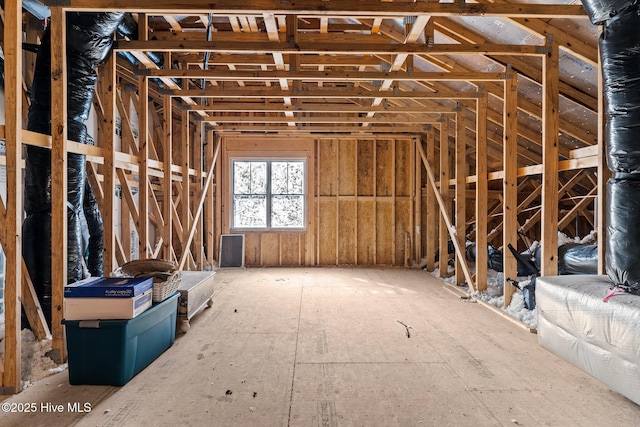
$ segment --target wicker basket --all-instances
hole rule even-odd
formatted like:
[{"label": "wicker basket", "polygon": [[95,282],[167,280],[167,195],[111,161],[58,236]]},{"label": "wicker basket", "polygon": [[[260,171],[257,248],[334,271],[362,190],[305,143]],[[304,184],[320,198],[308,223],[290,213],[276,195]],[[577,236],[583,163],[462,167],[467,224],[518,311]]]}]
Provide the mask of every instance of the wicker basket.
[{"label": "wicker basket", "polygon": [[162,301],[174,294],[177,290],[181,281],[181,275],[180,271],[176,271],[176,265],[170,261],[159,259],[141,259],[128,262],[118,269],[119,273],[126,277],[147,278],[153,278],[152,302],[157,303]]},{"label": "wicker basket", "polygon": [[155,303],[160,302],[164,300],[174,294],[177,290],[181,281],[181,276],[180,271],[176,271],[166,280],[160,280],[156,282],[156,278],[154,278],[153,288],[152,295],[152,301]]}]

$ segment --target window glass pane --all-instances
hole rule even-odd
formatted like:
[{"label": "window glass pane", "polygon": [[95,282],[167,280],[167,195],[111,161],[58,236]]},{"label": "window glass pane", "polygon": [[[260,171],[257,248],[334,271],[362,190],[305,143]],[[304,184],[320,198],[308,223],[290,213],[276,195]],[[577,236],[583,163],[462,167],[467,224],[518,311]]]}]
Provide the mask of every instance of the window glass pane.
[{"label": "window glass pane", "polygon": [[235,195],[234,198],[233,208],[234,214],[234,227],[241,228],[263,228],[267,226],[266,201],[266,196],[249,196]]},{"label": "window glass pane", "polygon": [[233,164],[234,170],[233,168],[234,187],[233,194],[250,194],[251,180],[251,163],[249,162],[235,161]]},{"label": "window glass pane", "polygon": [[251,194],[267,194],[267,162],[251,162]]},{"label": "window glass pane", "polygon": [[272,162],[271,173],[272,173],[271,180],[271,194],[288,194],[287,181],[287,162]]},{"label": "window glass pane", "polygon": [[304,162],[288,162],[288,194],[304,194]]},{"label": "window glass pane", "polygon": [[304,228],[304,197],[297,195],[273,195],[271,199],[271,226],[277,228]]}]

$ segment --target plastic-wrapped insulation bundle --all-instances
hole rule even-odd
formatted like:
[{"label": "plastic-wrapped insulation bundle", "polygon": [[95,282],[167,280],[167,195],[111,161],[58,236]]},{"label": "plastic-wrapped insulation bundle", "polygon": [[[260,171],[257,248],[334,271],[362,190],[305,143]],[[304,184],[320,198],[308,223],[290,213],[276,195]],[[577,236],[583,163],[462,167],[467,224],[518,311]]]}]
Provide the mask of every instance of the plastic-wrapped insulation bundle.
[{"label": "plastic-wrapped insulation bundle", "polygon": [[598,254],[598,246],[576,243],[565,243],[558,248],[558,271],[560,275],[581,274],[597,274]]},{"label": "plastic-wrapped insulation bundle", "polygon": [[91,276],[98,277],[102,277],[103,273],[103,248],[104,238],[103,221],[98,204],[88,179],[85,179],[85,183],[83,205],[83,211],[85,218],[89,235],[87,247],[87,267]]},{"label": "plastic-wrapped insulation bundle", "polygon": [[607,251],[606,255],[607,273],[614,283],[640,291],[640,181],[623,179],[610,179],[607,185]]},{"label": "plastic-wrapped insulation bundle", "polygon": [[[124,12],[106,13],[87,13],[69,12],[67,16],[66,28],[67,34],[67,115],[67,138],[82,143],[86,143],[87,135],[85,124],[92,106],[93,92],[97,79],[95,67],[101,63],[112,50],[113,34],[123,18]],[[26,146],[25,198],[24,203],[26,216],[23,227],[23,254],[47,321],[51,322],[51,184],[50,151],[39,147]],[[69,153],[67,174],[68,190],[68,281],[73,282],[83,278],[82,259],[83,255],[80,213],[83,208],[86,181],[85,156]],[[50,37],[49,30],[45,29],[36,61],[27,129],[44,134],[51,134]],[[96,218],[93,225],[99,224]]]},{"label": "plastic-wrapped insulation bundle", "polygon": [[600,25],[604,23],[629,7],[637,3],[637,0],[582,0],[583,5],[592,23],[596,25]]},{"label": "plastic-wrapped insulation bundle", "polygon": [[607,273],[613,282],[624,287],[633,292],[640,292],[640,83],[640,30],[640,16],[636,0],[619,1],[582,0],[592,22],[596,24],[605,24],[600,39],[600,50],[606,107],[606,117],[607,125],[605,139],[608,165],[614,174],[607,184],[607,242],[606,265]]}]

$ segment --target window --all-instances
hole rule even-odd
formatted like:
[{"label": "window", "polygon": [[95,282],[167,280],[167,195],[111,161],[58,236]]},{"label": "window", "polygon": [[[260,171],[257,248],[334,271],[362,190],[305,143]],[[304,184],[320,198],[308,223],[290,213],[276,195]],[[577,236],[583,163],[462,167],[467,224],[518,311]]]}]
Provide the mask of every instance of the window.
[{"label": "window", "polygon": [[233,182],[232,200],[233,210],[232,215],[233,229],[305,229],[305,178],[306,166],[304,161],[298,160],[258,160],[254,161],[234,160],[232,164]]}]

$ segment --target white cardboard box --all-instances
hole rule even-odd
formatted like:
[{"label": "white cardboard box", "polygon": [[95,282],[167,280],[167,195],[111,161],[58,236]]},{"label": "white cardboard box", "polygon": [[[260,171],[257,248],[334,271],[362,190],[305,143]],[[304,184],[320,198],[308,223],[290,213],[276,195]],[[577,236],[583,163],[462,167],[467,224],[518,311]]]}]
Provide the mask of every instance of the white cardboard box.
[{"label": "white cardboard box", "polygon": [[64,298],[63,308],[64,320],[96,320],[131,319],[143,312],[152,306],[152,288],[133,298],[113,298],[109,297],[101,298]]}]

